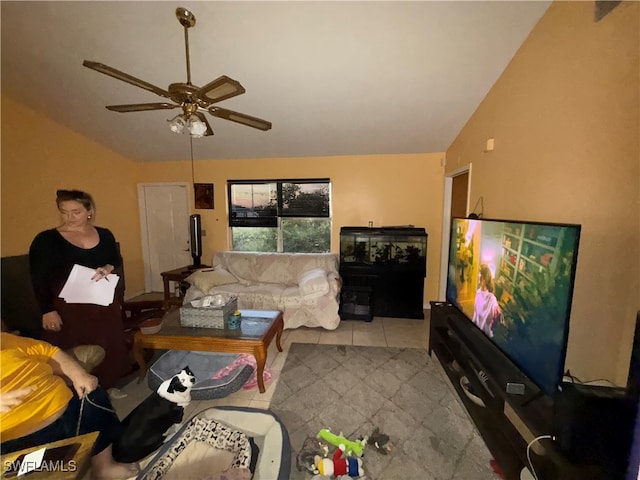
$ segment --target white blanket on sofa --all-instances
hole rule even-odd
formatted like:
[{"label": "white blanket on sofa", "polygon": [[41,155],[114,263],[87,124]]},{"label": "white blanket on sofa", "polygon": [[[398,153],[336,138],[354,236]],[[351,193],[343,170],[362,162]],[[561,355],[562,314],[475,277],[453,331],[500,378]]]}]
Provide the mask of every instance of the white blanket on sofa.
[{"label": "white blanket on sofa", "polygon": [[338,312],[341,281],[338,271],[338,256],[334,254],[278,253],[235,252],[225,251],[214,254],[212,268],[197,271],[185,280],[191,285],[185,296],[185,303],[204,295],[220,293],[237,296],[239,309],[283,310],[285,328],[291,329],[302,326],[323,328],[333,330],[339,325],[340,320]]}]

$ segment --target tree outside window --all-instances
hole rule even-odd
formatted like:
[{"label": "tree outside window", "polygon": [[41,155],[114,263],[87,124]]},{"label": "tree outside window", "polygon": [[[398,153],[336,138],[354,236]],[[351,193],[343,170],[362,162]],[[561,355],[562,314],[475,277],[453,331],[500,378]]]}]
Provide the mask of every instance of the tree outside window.
[{"label": "tree outside window", "polygon": [[328,179],[299,179],[289,180],[228,181],[228,197],[230,208],[229,224],[232,232],[232,249],[239,251],[289,252],[310,252],[317,253],[330,251],[331,230],[330,207],[330,183]]}]

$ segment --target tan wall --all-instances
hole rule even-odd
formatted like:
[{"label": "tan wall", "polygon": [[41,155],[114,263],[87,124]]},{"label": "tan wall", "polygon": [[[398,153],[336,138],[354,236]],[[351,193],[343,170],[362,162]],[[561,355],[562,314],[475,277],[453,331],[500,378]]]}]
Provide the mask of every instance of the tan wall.
[{"label": "tan wall", "polygon": [[121,244],[127,280],[127,292],[141,290],[144,286],[136,189],[133,178],[132,162],[36,112],[15,102],[4,95],[2,99],[1,172],[1,256],[8,256],[26,254],[35,235],[42,230],[58,226],[59,220],[55,200],[55,190],[75,188],[87,191],[93,196],[97,207],[97,224],[110,229]]},{"label": "tan wall", "polygon": [[[230,245],[227,222],[226,182],[231,179],[330,178],[332,183],[332,251],[339,252],[339,231],[341,226],[354,226],[367,225],[370,220],[377,226],[413,224],[428,231],[428,260],[424,301],[434,300],[438,297],[443,187],[443,168],[439,165],[444,153],[413,155],[347,156],[342,157],[261,159],[214,161],[196,161],[194,167],[196,183],[214,183],[214,210],[199,210],[206,235],[203,239],[203,262],[208,262],[214,251],[229,249]],[[137,181],[142,183],[178,181],[191,182],[191,162],[170,162],[141,166],[137,173]]]},{"label": "tan wall", "polygon": [[[577,223],[582,226],[566,368],[583,380],[606,378],[620,384],[626,383],[635,317],[640,305],[640,158],[639,144],[640,120],[639,45],[640,3],[624,2],[597,24],[593,20],[593,2],[555,2],[548,10],[447,152],[447,173],[472,162],[471,205],[484,196],[484,217]],[[495,138],[495,151],[483,154],[487,138]]]},{"label": "tan wall", "polygon": [[[33,238],[40,230],[57,226],[59,219],[55,205],[55,190],[59,188],[76,188],[88,191],[94,196],[98,211],[98,224],[110,228],[122,245],[127,281],[127,296],[144,290],[144,273],[141,247],[137,190],[138,183],[191,181],[191,164],[187,161],[159,163],[141,163],[128,160],[5,96],[2,100],[2,256],[26,254]],[[429,235],[427,279],[425,285],[425,302],[437,298],[440,250],[443,185],[443,168],[439,165],[444,153],[435,154],[211,161],[195,161],[195,182],[215,183],[215,210],[192,210],[201,214],[205,231],[203,261],[210,259],[214,251],[229,248],[227,217],[226,184],[227,179],[329,177],[332,181],[333,230],[332,251],[339,252],[339,227],[346,225],[367,225],[370,220],[377,226],[413,224],[425,228]]]}]

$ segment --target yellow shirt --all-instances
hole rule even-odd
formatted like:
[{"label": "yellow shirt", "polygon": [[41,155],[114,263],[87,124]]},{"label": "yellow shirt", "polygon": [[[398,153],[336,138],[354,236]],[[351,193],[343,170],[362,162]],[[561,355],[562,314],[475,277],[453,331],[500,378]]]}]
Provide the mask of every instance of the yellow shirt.
[{"label": "yellow shirt", "polygon": [[35,385],[36,389],[26,396],[20,404],[12,408],[9,412],[0,414],[0,437],[3,442],[20,437],[32,432],[36,427],[66,408],[72,396],[71,391],[62,378],[54,374],[51,366],[48,362],[60,349],[47,343],[2,332],[0,338],[0,395],[13,390]]}]

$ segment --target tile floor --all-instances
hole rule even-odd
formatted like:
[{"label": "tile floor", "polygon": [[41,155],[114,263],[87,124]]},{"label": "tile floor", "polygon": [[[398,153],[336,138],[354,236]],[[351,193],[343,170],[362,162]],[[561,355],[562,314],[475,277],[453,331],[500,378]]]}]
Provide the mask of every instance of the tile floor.
[{"label": "tile floor", "polygon": [[[259,393],[257,387],[250,390],[241,390],[222,399],[197,401],[192,401],[185,413],[185,419],[200,411],[215,405],[247,406],[268,409],[281,370],[284,364],[289,347],[293,343],[330,344],[372,346],[428,348],[429,310],[425,310],[425,320],[381,317],[374,317],[372,322],[349,320],[342,321],[336,330],[329,331],[318,328],[301,328],[284,331],[281,341],[283,352],[278,352],[274,342],[270,345],[267,357],[267,364],[273,376],[266,384],[266,390],[264,394]],[[150,393],[146,378],[138,385],[136,377],[123,387],[122,391],[126,393],[128,397],[112,401],[121,419],[123,418]]]}]

